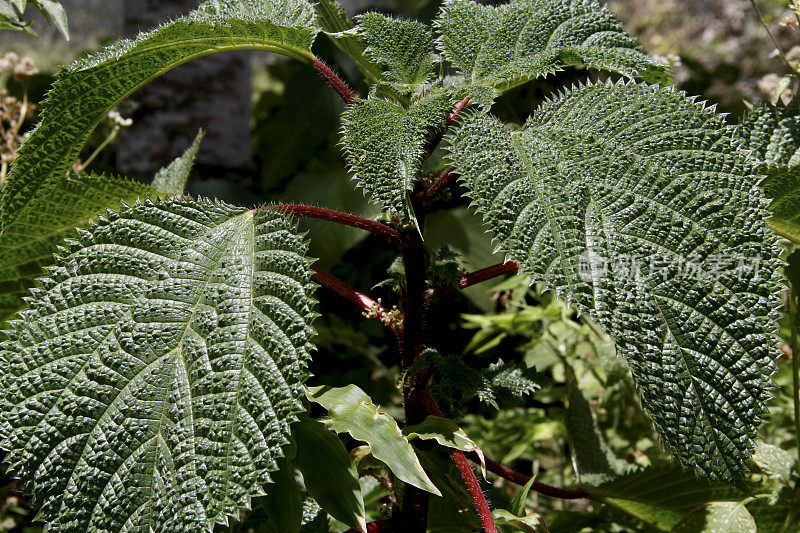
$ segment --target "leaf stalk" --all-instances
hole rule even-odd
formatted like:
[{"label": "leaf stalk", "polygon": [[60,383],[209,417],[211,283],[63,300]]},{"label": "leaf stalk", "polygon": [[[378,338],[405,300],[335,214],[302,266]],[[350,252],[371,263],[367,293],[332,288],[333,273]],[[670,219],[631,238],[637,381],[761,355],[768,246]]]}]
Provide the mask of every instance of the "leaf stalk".
[{"label": "leaf stalk", "polygon": [[355,102],[356,96],[343,80],[336,75],[331,69],[320,60],[318,58],[314,57],[311,64],[329,85],[339,94],[346,105],[350,106]]},{"label": "leaf stalk", "polygon": [[300,217],[320,219],[353,227],[365,230],[376,235],[384,238],[396,245],[402,246],[402,238],[399,232],[385,224],[358,216],[325,208],[298,204],[278,204],[273,207],[281,211],[293,214]]},{"label": "leaf stalk", "polygon": [[[555,487],[535,481],[531,485],[531,490],[553,497],[563,499],[583,499],[592,497],[590,493],[582,489],[566,489]],[[488,457],[484,453],[485,465],[488,470],[505,479],[521,486],[525,486],[530,481],[531,477],[515,471]],[[444,417],[443,413],[436,403],[433,397],[428,393],[423,393],[422,397],[422,401],[427,411],[433,416]],[[466,452],[465,456],[477,464],[481,464],[481,457],[475,452]]]},{"label": "leaf stalk", "polygon": [[435,198],[454,183],[458,179],[459,175],[456,171],[456,167],[449,167],[422,195],[420,199],[424,202],[428,202]]},{"label": "leaf stalk", "polygon": [[323,270],[315,266],[310,267],[314,272],[311,279],[324,287],[341,296],[352,303],[361,310],[366,316],[375,318],[388,327],[395,330],[399,327],[392,313],[386,309],[377,301],[358,291],[340,279]]},{"label": "leaf stalk", "polygon": [[461,277],[459,281],[459,288],[463,289],[482,282],[510,273],[516,273],[520,267],[520,263],[512,261],[491,266],[467,274]]},{"label": "leaf stalk", "polygon": [[435,150],[443,139],[444,135],[447,131],[457,119],[461,112],[469,102],[471,98],[467,97],[458,102],[447,118],[443,130],[431,138],[430,138],[427,144],[426,151],[427,156],[430,156]]},{"label": "leaf stalk", "polygon": [[498,533],[494,523],[491,510],[483,493],[478,480],[472,468],[463,453],[459,451],[451,450],[450,454],[452,458],[463,477],[468,490],[472,496],[475,503],[486,533]]}]

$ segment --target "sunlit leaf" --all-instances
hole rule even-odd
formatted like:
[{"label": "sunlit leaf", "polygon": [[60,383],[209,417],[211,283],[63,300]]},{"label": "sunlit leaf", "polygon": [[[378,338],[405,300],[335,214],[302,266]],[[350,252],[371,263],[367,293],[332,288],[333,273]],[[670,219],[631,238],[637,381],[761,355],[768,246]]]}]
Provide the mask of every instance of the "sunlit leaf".
[{"label": "sunlit leaf", "polygon": [[334,388],[325,386],[310,388],[308,396],[310,401],[318,403],[328,410],[331,420],[329,427],[331,431],[349,433],[354,439],[368,443],[375,458],[385,463],[397,478],[416,487],[440,496],[442,495],[427,476],[407,438],[403,435],[395,420],[387,414],[379,411],[368,395],[355,385],[350,385],[340,388]]}]

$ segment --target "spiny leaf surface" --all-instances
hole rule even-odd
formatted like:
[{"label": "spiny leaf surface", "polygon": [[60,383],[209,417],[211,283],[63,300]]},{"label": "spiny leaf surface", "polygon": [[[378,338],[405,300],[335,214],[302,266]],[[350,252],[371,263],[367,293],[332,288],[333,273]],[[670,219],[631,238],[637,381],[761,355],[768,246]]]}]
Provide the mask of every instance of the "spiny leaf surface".
[{"label": "spiny leaf surface", "polygon": [[795,101],[787,105],[778,105],[762,104],[749,112],[738,129],[744,141],[744,147],[753,151],[753,155],[760,161],[771,164],[780,165],[793,165],[800,164],[800,108]]},{"label": "spiny leaf surface", "polygon": [[523,363],[515,361],[506,362],[500,359],[482,371],[483,376],[491,383],[492,388],[498,391],[505,391],[517,398],[522,398],[533,395],[536,391],[540,390],[545,379],[544,375],[537,372],[535,368],[528,368]]},{"label": "spiny leaf surface", "polygon": [[433,35],[431,29],[419,22],[392,18],[373,12],[358,16],[359,30],[368,46],[366,50],[373,60],[387,67],[386,77],[390,80],[413,88],[425,83],[432,75],[437,56],[432,53],[433,45]]},{"label": "spiny leaf surface", "polygon": [[120,205],[120,200],[132,203],[139,198],[155,197],[158,191],[138,182],[123,178],[85,174],[71,174],[61,178],[52,189],[38,193],[19,217],[5,229],[0,237],[0,322],[4,322],[24,305],[22,298],[34,284],[34,279],[42,274],[42,268],[52,263],[53,255],[63,239],[75,234],[75,227],[83,225],[92,218],[108,209],[117,209]]},{"label": "spiny leaf surface", "polygon": [[435,24],[439,34],[438,43],[445,56],[462,74],[466,85],[488,86],[501,92],[536,78],[555,72],[565,66],[578,65],[619,73],[630,78],[639,78],[654,82],[663,82],[667,78],[665,67],[647,56],[635,39],[626,33],[615,16],[595,0],[515,0],[499,6],[482,5],[470,0],[446,0]]},{"label": "spiny leaf surface", "polygon": [[0,198],[0,231],[12,222],[30,201],[37,189],[54,185],[65,173],[77,157],[88,136],[108,110],[146,82],[193,58],[228,50],[256,49],[280,53],[309,63],[313,57],[310,50],[317,30],[313,6],[305,0],[211,0],[202,4],[197,10],[131,40],[123,40],[64,69],[59,73],[42,111],[42,120],[20,149],[18,158]]},{"label": "spiny leaf surface", "polygon": [[289,436],[289,426],[301,411],[314,305],[305,243],[291,221],[273,209],[251,211],[212,201],[186,199],[139,203],[101,219],[68,243],[33,293],[2,347],[2,432],[10,471],[34,497],[34,504],[52,532],[119,531],[203,532],[249,506],[251,497],[264,492]]},{"label": "spiny leaf surface", "polygon": [[768,220],[769,225],[780,235],[800,245],[800,164],[791,166],[771,165],[766,166],[766,177],[761,184],[767,197],[772,198],[770,209],[775,215]]},{"label": "spiny leaf surface", "polygon": [[473,113],[450,140],[451,157],[501,249],[537,282],[542,282],[586,312],[612,336],[629,363],[643,399],[668,450],[684,464],[711,478],[739,478],[745,470],[772,386],[779,302],[777,243],[765,224],[767,202],[758,186],[760,176],[737,149],[735,135],[718,114],[674,91],[644,84],[607,84],[582,86],[539,107],[523,129],[511,135],[495,117]]},{"label": "spiny leaf surface", "polygon": [[345,114],[343,127],[344,135],[343,142],[347,160],[357,185],[364,190],[368,197],[385,212],[407,216],[411,213],[409,195],[414,188],[424,158],[427,139],[443,127],[453,104],[448,94],[443,93],[424,97],[413,102],[407,110],[399,104],[377,97],[357,101]]}]

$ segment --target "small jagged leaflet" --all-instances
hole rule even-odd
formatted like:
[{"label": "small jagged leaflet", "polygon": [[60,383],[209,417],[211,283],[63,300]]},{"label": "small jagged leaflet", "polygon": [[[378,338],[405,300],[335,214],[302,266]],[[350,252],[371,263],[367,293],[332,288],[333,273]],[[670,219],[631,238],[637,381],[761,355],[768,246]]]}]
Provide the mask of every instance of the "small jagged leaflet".
[{"label": "small jagged leaflet", "polygon": [[[0,431],[6,471],[46,532],[317,532],[680,531],[792,531],[800,510],[795,441],[762,442],[772,402],[787,400],[773,376],[791,373],[800,392],[800,365],[789,371],[779,357],[797,347],[797,300],[784,276],[796,279],[800,233],[797,106],[757,106],[738,126],[707,104],[672,87],[668,68],[649,55],[609,8],[595,0],[514,0],[504,3],[447,0],[421,21],[368,11],[352,17],[334,0],[207,0],[190,13],[94,52],[59,71],[0,193]],[[245,50],[281,55],[289,64],[270,65],[270,89],[298,110],[309,123],[331,103],[292,94],[284,72],[317,72],[335,100],[339,128],[304,139],[311,126],[297,124],[304,153],[299,183],[314,184],[318,191],[299,191],[276,175],[276,197],[235,185],[241,206],[193,193],[192,166],[203,148],[201,131],[186,153],[143,182],[74,165],[101,119],[141,86],[183,63],[209,54]],[[308,251],[321,234],[305,231],[306,218],[370,235],[341,246],[335,277]],[[0,2],[0,25],[11,7],[19,25],[25,1]],[[335,209],[349,202],[372,219]],[[323,205],[288,202],[290,195],[306,196]],[[533,81],[537,97],[517,97]],[[266,97],[258,113],[272,113],[273,101]],[[792,337],[782,353],[780,334]],[[776,411],[788,420],[788,402]]]}]

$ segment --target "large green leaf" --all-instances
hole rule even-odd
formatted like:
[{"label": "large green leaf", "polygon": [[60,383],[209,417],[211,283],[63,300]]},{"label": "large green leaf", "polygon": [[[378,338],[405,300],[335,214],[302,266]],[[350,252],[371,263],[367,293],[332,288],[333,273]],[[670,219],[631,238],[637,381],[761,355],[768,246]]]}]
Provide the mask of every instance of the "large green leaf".
[{"label": "large green leaf", "polygon": [[42,268],[52,263],[54,254],[62,241],[75,233],[75,228],[85,225],[92,218],[108,209],[117,209],[121,202],[132,203],[141,198],[154,198],[159,194],[182,194],[203,135],[202,131],[183,155],[157,173],[150,187],[130,179],[84,174],[71,174],[64,177],[52,188],[39,190],[22,213],[0,236],[0,322],[4,322],[24,305],[22,298],[34,284],[34,279],[42,274]]},{"label": "large green leaf", "polygon": [[314,302],[305,242],[289,219],[272,209],[247,210],[215,201],[186,199],[139,203],[102,218],[67,243],[9,331],[2,347],[2,431],[10,472],[20,479],[52,532],[119,531],[203,532],[233,516],[265,490],[289,437],[289,426],[303,409]]},{"label": "large green leaf", "polygon": [[[301,491],[294,474],[294,467],[288,462],[286,456],[277,460],[278,469],[271,474],[272,482],[267,490],[267,494],[261,498],[261,505],[277,531],[283,533],[299,533],[303,516],[303,500]],[[291,451],[286,449],[287,457]]]},{"label": "large green leaf", "polygon": [[124,40],[84,59],[61,71],[43,107],[40,123],[20,149],[18,158],[0,198],[0,230],[17,219],[40,187],[52,187],[65,174],[77,157],[89,134],[110,109],[146,82],[191,59],[217,52],[248,49],[276,52],[307,62],[313,59],[310,49],[317,31],[313,6],[306,0],[211,0],[202,4],[197,10],[131,40]]},{"label": "large green leaf", "polygon": [[348,162],[357,185],[364,190],[368,197],[385,212],[410,217],[411,211],[409,195],[419,177],[419,172],[424,159],[427,140],[434,134],[442,129],[453,105],[451,98],[447,93],[440,93],[418,99],[407,109],[396,103],[377,97],[357,101],[344,115],[343,142]]},{"label": "large green leaf", "polygon": [[616,72],[631,78],[637,77],[654,82],[666,81],[667,76],[665,67],[646,55],[634,38],[626,33],[614,15],[594,0],[515,0],[499,6],[482,5],[470,0],[446,0],[435,25],[439,33],[439,45],[445,56],[463,75],[465,83],[503,91],[531,80],[558,71],[564,66],[577,65]]},{"label": "large green leaf", "polygon": [[402,433],[395,420],[387,414],[379,411],[368,395],[355,385],[339,388],[334,388],[325,386],[309,388],[308,399],[321,405],[326,409],[331,417],[330,430],[341,433],[347,432],[355,439],[368,443],[373,456],[386,464],[397,478],[414,486],[440,496],[441,494],[428,477],[408,440]]},{"label": "large green leaf", "polygon": [[36,194],[25,211],[5,228],[0,238],[0,322],[4,322],[24,305],[22,298],[34,284],[34,279],[42,273],[42,268],[52,263],[54,254],[64,238],[75,236],[75,227],[84,225],[92,218],[108,209],[118,209],[121,200],[130,203],[139,198],[155,197],[158,191],[138,182],[122,178],[82,174],[63,175],[51,189]]},{"label": "large green leaf", "polygon": [[629,364],[646,406],[667,449],[681,462],[712,478],[739,478],[745,471],[772,386],[779,307],[778,244],[765,223],[767,201],[758,186],[760,176],[738,151],[735,136],[722,117],[674,90],[647,85],[602,83],[577,88],[539,107],[521,131],[510,134],[497,119],[482,113],[470,114],[450,140],[451,160],[459,169],[475,205],[493,232],[499,248],[536,282],[541,282],[585,312],[611,335]]}]

